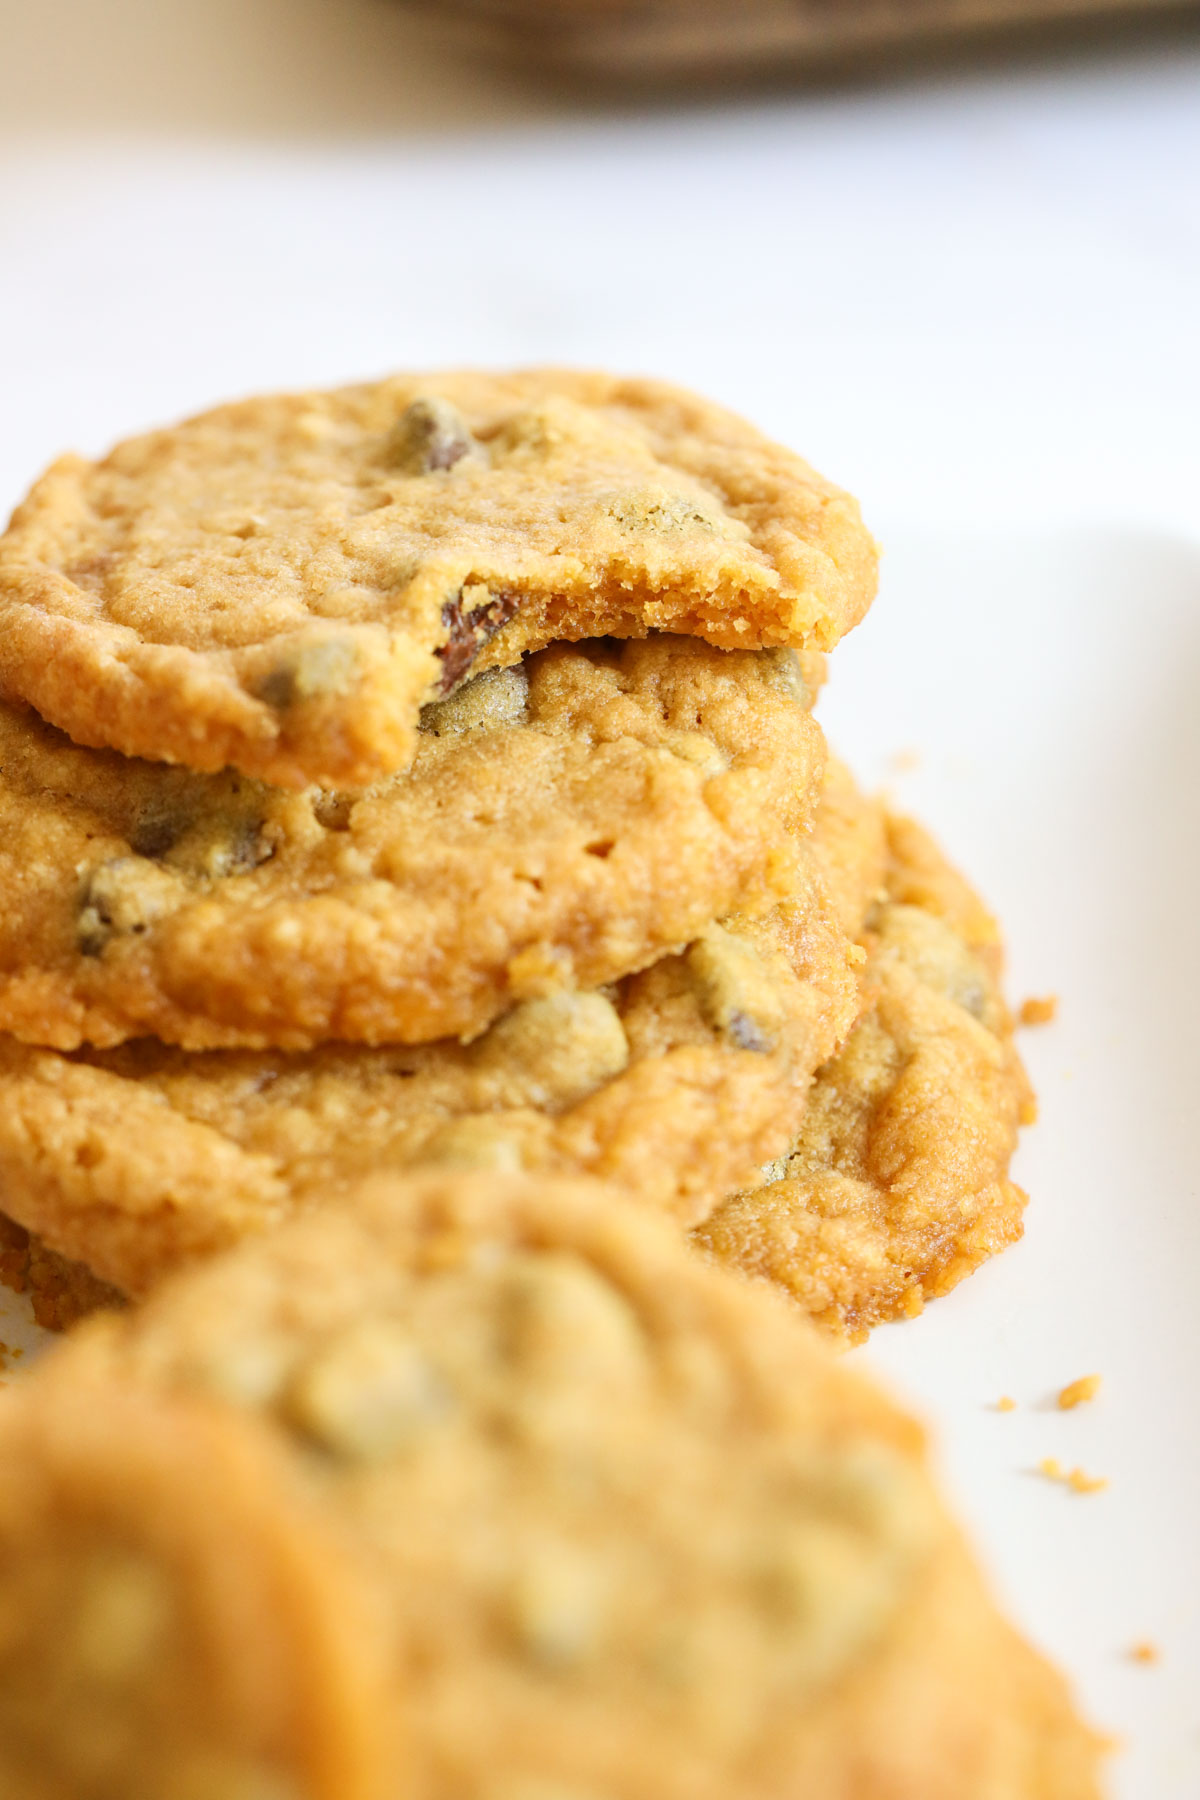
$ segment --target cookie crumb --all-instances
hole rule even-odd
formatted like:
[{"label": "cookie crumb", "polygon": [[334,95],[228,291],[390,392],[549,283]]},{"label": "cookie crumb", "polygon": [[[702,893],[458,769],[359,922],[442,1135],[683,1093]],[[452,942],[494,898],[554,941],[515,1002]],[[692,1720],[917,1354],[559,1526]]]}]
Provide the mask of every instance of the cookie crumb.
[{"label": "cookie crumb", "polygon": [[889,759],[889,768],[893,774],[904,774],[913,772],[918,769],[921,763],[921,752],[915,748],[909,747],[896,751]]},{"label": "cookie crumb", "polygon": [[1058,1009],[1058,998],[1055,994],[1043,997],[1030,997],[1023,1002],[1019,1010],[1019,1020],[1022,1026],[1035,1026],[1050,1023],[1056,1018]]},{"label": "cookie crumb", "polygon": [[1008,1395],[1004,1395],[994,1404],[994,1410],[1000,1413],[1008,1413],[1017,1409],[1017,1403],[1015,1399]]},{"label": "cookie crumb", "polygon": [[1089,1403],[1095,1399],[1101,1386],[1101,1377],[1097,1374],[1091,1374],[1079,1378],[1064,1386],[1057,1396],[1057,1405],[1060,1410],[1072,1410],[1082,1404]]},{"label": "cookie crumb", "polygon": [[1047,1479],[1068,1487],[1075,1493],[1087,1494],[1105,1491],[1109,1485],[1108,1478],[1089,1475],[1079,1466],[1067,1472],[1056,1458],[1048,1457],[1039,1462],[1038,1472]]},{"label": "cookie crumb", "polygon": [[1127,1653],[1130,1661],[1145,1666],[1155,1666],[1161,1661],[1161,1650],[1156,1644],[1148,1640],[1139,1640],[1132,1645]]}]

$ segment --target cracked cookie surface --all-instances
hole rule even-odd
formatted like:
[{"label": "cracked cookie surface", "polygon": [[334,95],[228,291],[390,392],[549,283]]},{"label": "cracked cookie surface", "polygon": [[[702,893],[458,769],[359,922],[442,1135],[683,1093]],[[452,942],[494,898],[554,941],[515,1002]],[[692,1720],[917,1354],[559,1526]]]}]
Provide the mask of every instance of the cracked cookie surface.
[{"label": "cracked cookie surface", "polygon": [[[827,1800],[1094,1800],[1097,1743],[1074,1716],[1063,1682],[1001,1621],[927,1478],[918,1429],[769,1294],[702,1264],[676,1235],[605,1188],[491,1175],[382,1180],[167,1287],[138,1313],[86,1328],[0,1399],[0,1595],[17,1599],[0,1642],[0,1767],[13,1800],[101,1800],[177,1793],[153,1778],[188,1766],[197,1708],[209,1707],[208,1753],[284,1780],[196,1790],[304,1800],[533,1800],[610,1796],[626,1800],[774,1800],[782,1793],[819,1793]],[[370,1763],[353,1712],[341,1729],[353,1778],[337,1787],[337,1707],[353,1700],[355,1675],[382,1728]],[[352,1660],[330,1639],[316,1589],[335,1575],[358,1631]],[[188,1600],[232,1586],[217,1684],[202,1679],[214,1626]],[[84,1576],[125,1629],[88,1660]],[[265,1670],[274,1678],[249,1760],[239,1703]],[[234,1457],[258,1460],[257,1510],[278,1514],[280,1532],[263,1544]],[[158,1702],[178,1670],[193,1674],[175,1710]],[[310,1694],[317,1649],[339,1679]],[[64,1693],[73,1702],[68,1735],[52,1705]],[[275,1609],[253,1617],[275,1580]]]},{"label": "cracked cookie surface", "polygon": [[825,746],[807,707],[822,659],[789,651],[729,652],[678,636],[553,646],[513,667],[484,672],[423,712],[419,748],[409,769],[363,794],[272,789],[230,771],[209,776],[78,747],[27,712],[0,704],[0,1030],[61,1050],[149,1035],[190,1048],[410,1042],[477,1034],[515,1001],[554,985],[593,987],[643,967],[730,911],[763,912],[789,890],[794,842],[815,808]]},{"label": "cracked cookie surface", "polygon": [[830,646],[865,613],[875,590],[876,552],[852,499],[735,416],[666,384],[560,370],[412,375],[342,390],[246,400],[120,445],[99,463],[65,456],[38,481],[0,541],[0,687],[82,743],[214,772],[227,766],[278,785],[368,786],[412,758],[419,709],[473,670],[510,664],[555,640],[677,631],[727,647]]},{"label": "cracked cookie surface", "polygon": [[826,784],[841,823],[818,822],[815,843],[834,849],[858,841],[861,869],[877,868],[881,886],[873,897],[843,884],[843,921],[850,930],[853,908],[866,898],[862,1013],[845,1043],[816,1077],[797,1141],[754,1188],[726,1200],[693,1236],[705,1253],[779,1285],[832,1335],[857,1342],[884,1319],[911,1316],[1021,1236],[1025,1195],[1007,1175],[1020,1125],[1033,1119],[1033,1095],[1013,1044],[1012,1021],[999,988],[1002,954],[997,923],[921,827],[860,798],[835,765]]},{"label": "cracked cookie surface", "polygon": [[453,1040],[406,1048],[324,1045],[307,1052],[184,1052],[148,1039],[68,1056],[0,1037],[0,1206],[52,1249],[129,1294],[143,1294],[171,1267],[218,1251],[373,1169],[431,1162],[592,1174],[619,1180],[646,1203],[691,1226],[793,1140],[812,1075],[848,1030],[858,1006],[858,952],[842,927],[809,843],[798,841],[791,897],[758,920],[732,916],[702,933],[685,949],[606,989],[554,990],[526,998],[467,1046]]}]

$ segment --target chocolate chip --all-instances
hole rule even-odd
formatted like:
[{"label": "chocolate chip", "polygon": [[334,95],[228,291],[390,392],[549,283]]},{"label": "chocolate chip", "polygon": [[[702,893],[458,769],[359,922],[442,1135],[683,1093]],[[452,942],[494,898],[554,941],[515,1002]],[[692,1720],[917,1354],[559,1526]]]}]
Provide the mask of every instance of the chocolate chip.
[{"label": "chocolate chip", "polygon": [[527,715],[528,678],[524,667],[519,664],[508,668],[490,668],[462,682],[449,697],[423,705],[419,719],[420,730],[434,736],[452,736],[474,731],[498,730],[521,724]]},{"label": "chocolate chip", "polygon": [[781,1002],[770,973],[751,944],[716,925],[688,948],[684,958],[703,1018],[732,1047],[765,1055],[775,1050],[783,1017]]},{"label": "chocolate chip", "polygon": [[186,827],[177,815],[148,809],[137,820],[130,835],[130,846],[136,855],[150,859],[160,859],[172,848]]},{"label": "chocolate chip", "polygon": [[776,647],[763,649],[757,653],[760,670],[766,685],[794,700],[806,710],[812,707],[814,694],[806,678],[801,660],[793,649]]},{"label": "chocolate chip", "polygon": [[289,1420],[322,1448],[348,1462],[384,1462],[414,1448],[440,1424],[455,1403],[450,1387],[421,1351],[402,1321],[370,1317],[354,1322],[319,1349],[293,1379],[284,1399]]},{"label": "chocolate chip", "polygon": [[415,399],[400,417],[388,438],[387,457],[389,463],[407,473],[420,474],[451,469],[476,447],[476,442],[459,412],[447,402],[435,397]]},{"label": "chocolate chip", "polygon": [[180,880],[155,863],[136,855],[112,858],[91,871],[85,879],[79,902],[76,939],[82,956],[98,957],[114,937],[143,934],[153,922],[177,905],[182,891]]},{"label": "chocolate chip", "polygon": [[521,1001],[472,1044],[469,1054],[475,1069],[484,1075],[502,1075],[509,1092],[516,1081],[522,1093],[521,1104],[555,1112],[574,1106],[622,1073],[629,1064],[630,1049],[618,1011],[604,996],[594,991],[560,991]]},{"label": "chocolate chip", "polygon": [[259,682],[257,695],[276,711],[284,711],[303,701],[346,690],[351,684],[357,671],[357,648],[345,638],[321,638],[291,645],[279,655],[274,665]]},{"label": "chocolate chip", "polygon": [[189,876],[211,881],[249,872],[274,856],[276,846],[265,829],[266,821],[261,810],[253,804],[254,796],[251,792],[242,803],[213,807],[176,835],[161,857],[168,866]]},{"label": "chocolate chip", "polygon": [[774,1047],[773,1040],[749,1014],[734,1008],[725,1017],[724,1028],[725,1036],[739,1048],[763,1054],[770,1052]]},{"label": "chocolate chip", "polygon": [[350,829],[351,815],[358,798],[355,794],[332,790],[321,790],[313,796],[313,813],[317,820],[326,830],[334,832],[345,832]]},{"label": "chocolate chip", "polygon": [[[467,675],[481,649],[516,614],[522,597],[510,591],[494,593],[481,605],[468,610],[464,598],[465,588],[442,606],[442,621],[447,631],[447,641],[436,650],[443,667],[438,692],[444,696],[452,691]],[[474,591],[487,591],[477,587]]]}]

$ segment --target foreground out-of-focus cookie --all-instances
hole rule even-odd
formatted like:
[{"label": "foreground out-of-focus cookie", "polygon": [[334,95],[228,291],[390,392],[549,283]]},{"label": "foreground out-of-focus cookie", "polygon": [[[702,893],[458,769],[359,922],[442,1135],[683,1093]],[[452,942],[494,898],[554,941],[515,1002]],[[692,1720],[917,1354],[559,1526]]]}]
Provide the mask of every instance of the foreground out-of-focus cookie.
[{"label": "foreground out-of-focus cookie", "polygon": [[874,829],[880,837],[882,887],[866,915],[863,1013],[842,1049],[818,1074],[794,1149],[765,1172],[765,1182],[726,1201],[694,1234],[699,1247],[727,1263],[780,1284],[814,1318],[836,1336],[857,1341],[882,1320],[913,1315],[1021,1235],[1025,1195],[1007,1176],[1020,1125],[1033,1117],[1032,1094],[1012,1040],[1012,1021],[999,989],[1002,955],[998,927],[979,899],[920,827],[855,796],[834,764],[827,786],[840,824],[817,822],[817,850],[859,842],[858,868],[870,865],[861,847]]},{"label": "foreground out-of-focus cookie", "polygon": [[108,1051],[64,1055],[0,1037],[0,1207],[54,1250],[130,1294],[142,1294],[176,1264],[211,1254],[376,1167],[461,1163],[608,1176],[689,1228],[793,1141],[813,1073],[841,1041],[856,1014],[858,952],[842,927],[807,842],[795,846],[793,897],[759,920],[732,918],[701,933],[685,950],[606,990],[556,991],[523,1001],[468,1046],[452,1040],[408,1048],[325,1045],[308,1052],[179,1052],[146,1038]]},{"label": "foreground out-of-focus cookie", "polygon": [[120,445],[99,463],[66,456],[33,487],[0,543],[0,686],[82,743],[213,771],[229,766],[279,785],[363,786],[406,764],[414,751],[418,712],[473,670],[510,664],[555,640],[679,631],[725,647],[830,646],[865,613],[875,590],[876,554],[853,500],[738,418],[672,386],[546,369],[515,374],[449,373],[397,377],[369,386],[247,400]]},{"label": "foreground out-of-focus cookie", "polygon": [[866,1800],[1094,1800],[1097,1750],[1059,1679],[1000,1618],[928,1482],[915,1426],[844,1366],[774,1296],[703,1265],[674,1233],[604,1189],[492,1175],[376,1181],[358,1194],[168,1286],[141,1312],[90,1326],[0,1398],[0,1783],[7,1800],[266,1800],[779,1800],[780,1795]]},{"label": "foreground out-of-focus cookie", "polygon": [[0,1030],[62,1050],[149,1035],[194,1049],[230,1046],[303,1048],[332,1039],[387,1044],[476,1035],[516,1001],[557,986],[595,987],[645,966],[731,911],[764,912],[790,890],[795,840],[816,806],[825,746],[808,708],[820,661],[791,651],[733,652],[665,634],[643,642],[556,645],[512,669],[485,672],[426,713],[413,766],[363,795],[281,791],[232,773],[206,775],[79,747],[23,709],[0,706]]},{"label": "foreground out-of-focus cookie", "polygon": [[186,1396],[88,1379],[88,1370],[69,1361],[4,1392],[0,1418],[0,1790],[7,1800],[389,1800],[379,1782],[390,1708],[360,1571],[295,1482],[285,1454],[251,1421]]}]

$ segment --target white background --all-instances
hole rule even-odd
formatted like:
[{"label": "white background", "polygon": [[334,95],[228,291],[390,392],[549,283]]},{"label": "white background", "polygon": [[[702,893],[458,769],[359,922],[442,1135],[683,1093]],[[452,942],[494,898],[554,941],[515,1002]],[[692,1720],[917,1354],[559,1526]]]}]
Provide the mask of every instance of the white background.
[{"label": "white background", "polygon": [[[673,375],[741,408],[858,491],[888,551],[880,606],[836,660],[825,721],[867,778],[891,778],[984,886],[1010,928],[1014,991],[1060,993],[1061,1021],[1026,1040],[1044,1108],[1018,1170],[1032,1194],[1027,1241],[914,1323],[878,1334],[869,1352],[936,1419],[944,1468],[1011,1607],[1069,1665],[1095,1716],[1129,1740],[1113,1779],[1122,1800],[1195,1800],[1200,1794],[1200,1516],[1197,1130],[1200,842],[1200,36],[1192,24],[1068,53],[674,107],[565,94],[464,56],[380,0],[66,0],[38,6],[0,3],[0,510],[59,449],[99,450],[118,435],[236,393],[440,363],[572,360]],[[1111,1477],[1107,1494],[1078,1499],[1028,1473],[1047,1454]],[[1106,1376],[1099,1404],[1066,1416],[1045,1406],[1055,1387],[1094,1368]],[[1125,1653],[1142,1636],[1163,1646],[1161,1666],[1138,1668]],[[916,772],[900,775],[890,757],[917,749]],[[1022,1403],[1010,1416],[989,1409],[1004,1391]]]}]

